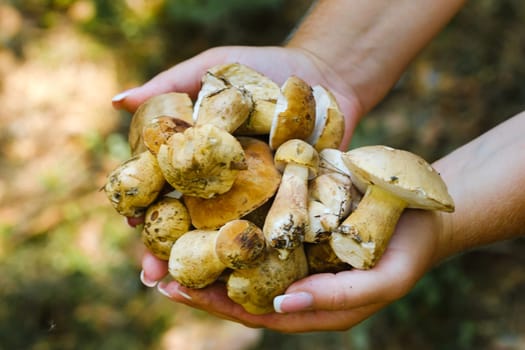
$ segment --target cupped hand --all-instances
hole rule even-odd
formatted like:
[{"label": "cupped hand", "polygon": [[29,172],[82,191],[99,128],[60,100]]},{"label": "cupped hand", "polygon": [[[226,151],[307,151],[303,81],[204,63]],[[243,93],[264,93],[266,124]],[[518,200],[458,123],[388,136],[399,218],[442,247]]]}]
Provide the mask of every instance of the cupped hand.
[{"label": "cupped hand", "polygon": [[207,69],[216,65],[235,62],[243,64],[267,76],[278,84],[282,84],[290,75],[295,75],[306,81],[311,85],[321,84],[331,90],[335,95],[346,120],[345,132],[341,148],[346,150],[355,126],[362,113],[362,107],[354,92],[331,67],[309,52],[298,48],[267,47],[225,46],[210,49],[192,58],[182,62],[159,74],[143,85],[120,93],[113,98],[113,104],[115,108],[134,112],[139,105],[152,96],[168,92],[186,92],[195,100],[200,88],[201,79]]},{"label": "cupped hand", "polygon": [[[384,307],[408,293],[414,285],[436,261],[438,237],[442,226],[441,214],[417,210],[407,210],[401,217],[394,235],[385,253],[377,265],[369,270],[352,270],[340,272],[336,274],[324,273],[309,276],[292,284],[283,295],[276,298],[274,305],[279,312],[262,315],[253,315],[248,313],[239,305],[231,301],[227,296],[224,284],[218,283],[203,289],[188,289],[169,279],[158,284],[159,291],[174,301],[182,303],[225,319],[241,323],[250,327],[262,327],[279,331],[296,333],[313,331],[346,330],[364,320]],[[150,283],[161,279],[167,274],[167,263],[154,258],[151,254],[145,254],[143,261],[143,281]]]}]

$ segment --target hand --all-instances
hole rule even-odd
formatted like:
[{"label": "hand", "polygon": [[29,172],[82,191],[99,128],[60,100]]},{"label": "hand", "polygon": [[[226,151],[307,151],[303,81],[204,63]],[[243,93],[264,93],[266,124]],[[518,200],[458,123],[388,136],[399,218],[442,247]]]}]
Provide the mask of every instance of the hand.
[{"label": "hand", "polygon": [[[262,327],[283,332],[295,332],[345,330],[364,320],[382,308],[405,295],[435,262],[438,238],[442,225],[442,214],[433,212],[414,210],[406,210],[399,222],[396,231],[384,255],[377,265],[372,270],[351,270],[334,274],[326,273],[309,276],[291,285],[277,303],[281,313],[274,313],[263,315],[253,315],[245,312],[241,306],[232,302],[227,296],[224,284],[218,283],[200,290],[186,288],[173,281],[159,283],[158,290],[172,300],[206,311],[221,318],[241,323],[250,327]],[[161,280],[167,272],[167,264],[146,253],[143,260],[143,276],[151,287],[151,281]]]},{"label": "hand", "polygon": [[320,84],[331,90],[336,97],[346,120],[345,135],[340,149],[347,150],[351,135],[358,120],[363,112],[361,105],[351,87],[344,83],[339,74],[328,65],[312,54],[305,50],[297,48],[267,47],[219,47],[208,50],[161,73],[143,85],[126,91],[117,95],[113,99],[113,104],[115,108],[134,112],[139,105],[152,96],[168,92],[186,92],[195,100],[200,88],[201,78],[207,69],[215,65],[236,62],[244,64],[267,76],[280,85],[291,75],[296,75],[312,85]]}]

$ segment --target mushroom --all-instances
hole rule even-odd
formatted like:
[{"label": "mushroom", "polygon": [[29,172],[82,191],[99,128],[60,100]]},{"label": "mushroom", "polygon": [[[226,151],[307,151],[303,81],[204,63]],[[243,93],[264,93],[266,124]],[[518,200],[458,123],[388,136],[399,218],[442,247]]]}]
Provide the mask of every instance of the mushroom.
[{"label": "mushroom", "polygon": [[304,141],[297,139],[292,139],[282,144],[275,153],[274,158],[275,166],[283,173],[280,186],[264,223],[263,232],[269,245],[279,251],[281,259],[285,259],[289,252],[301,245],[304,239],[304,235],[309,223],[307,206],[308,202],[308,180],[316,176],[318,168],[319,159],[317,151],[310,145]]},{"label": "mushroom", "polygon": [[317,243],[305,243],[304,247],[308,265],[309,274],[328,273],[336,273],[342,271],[350,270],[351,266],[340,259],[337,256],[330,245],[330,241],[326,239]]},{"label": "mushroom", "polygon": [[183,194],[205,198],[209,198],[226,192],[230,190],[240,170],[246,169],[245,155],[241,145],[237,139],[229,133],[211,124],[205,124],[188,128],[184,132],[173,134],[168,140],[166,144],[160,146],[157,157],[161,171],[169,184],[176,190]]},{"label": "mushroom", "polygon": [[265,241],[261,231],[255,225],[243,220],[228,222],[218,230],[194,230],[186,232],[173,244],[168,264],[169,274],[180,284],[189,288],[203,288],[215,282],[227,268],[247,269],[259,264],[264,254]]},{"label": "mushroom", "polygon": [[253,102],[246,90],[238,88],[234,86],[229,86],[204,96],[201,101],[197,114],[195,125],[212,124],[230,133],[234,131],[247,119],[253,108]]},{"label": "mushroom", "polygon": [[237,63],[219,65],[209,69],[208,74],[221,81],[226,85],[230,85],[243,90],[247,91],[253,101],[253,108],[247,119],[234,133],[241,135],[256,135],[269,134],[277,99],[280,93],[280,89],[278,85],[266,76],[244,65]]},{"label": "mushroom", "polygon": [[349,176],[336,172],[330,172],[319,175],[310,181],[308,189],[309,199],[308,209],[310,225],[305,233],[305,242],[316,243],[324,236],[330,235],[330,233],[338,227],[342,219],[346,218],[350,213],[352,201],[352,182]]},{"label": "mushroom", "polygon": [[274,165],[272,152],[264,141],[249,137],[237,137],[246,157],[246,169],[239,171],[230,190],[222,194],[217,195],[211,198],[201,198],[193,196],[184,196],[184,201],[190,214],[193,226],[199,229],[216,229],[229,221],[243,217],[265,204],[275,195],[281,179],[281,174]]},{"label": "mushroom", "polygon": [[274,311],[273,304],[273,299],[278,295],[283,294],[292,283],[308,275],[308,266],[303,247],[300,246],[291,250],[286,260],[282,260],[278,251],[270,247],[266,247],[266,254],[264,259],[258,264],[251,268],[232,271],[227,280],[227,292],[230,299],[239,304],[248,312],[254,314],[262,314]]},{"label": "mushroom", "polygon": [[335,149],[339,147],[342,141],[344,133],[345,125],[344,117],[334,95],[327,89],[319,85],[317,85],[312,87],[315,104],[315,126],[313,131],[306,141],[314,146],[318,152],[329,147]]},{"label": "mushroom", "polygon": [[143,142],[147,149],[154,155],[158,154],[161,145],[166,144],[168,139],[175,133],[182,132],[193,125],[181,119],[167,116],[160,116],[153,119],[143,127],[142,136]]},{"label": "mushroom", "polygon": [[160,117],[171,117],[179,119],[189,124],[193,123],[192,117],[193,113],[193,104],[191,98],[185,93],[172,92],[154,96],[142,103],[133,115],[129,129],[128,140],[132,154],[135,155],[146,150],[143,140],[143,128],[154,119]]},{"label": "mushroom", "polygon": [[171,248],[176,240],[190,229],[190,216],[185,206],[180,200],[169,197],[164,197],[153,204],[149,206],[145,213],[144,224],[141,234],[142,241],[152,254],[162,260],[168,260],[170,255]]},{"label": "mushroom", "polygon": [[357,207],[331,235],[331,245],[338,257],[356,268],[365,269],[373,267],[385,250],[399,218],[405,208],[437,210],[448,212],[454,211],[454,203],[447,190],[446,185],[436,170],[422,158],[410,152],[380,145],[356,148],[343,154],[343,160],[351,173],[352,181],[364,195]]},{"label": "mushroom", "polygon": [[107,182],[103,188],[109,200],[118,213],[125,216],[133,218],[141,217],[145,212],[147,207],[154,202],[158,195],[166,183],[155,157],[148,150],[134,156],[123,163],[109,174]]},{"label": "mushroom", "polygon": [[269,136],[269,144],[272,149],[276,149],[285,142],[291,139],[300,139],[304,140],[311,136],[314,129],[316,116],[315,103],[312,88],[303,80],[295,76],[291,76],[285,82],[281,88],[281,93],[278,98]]}]

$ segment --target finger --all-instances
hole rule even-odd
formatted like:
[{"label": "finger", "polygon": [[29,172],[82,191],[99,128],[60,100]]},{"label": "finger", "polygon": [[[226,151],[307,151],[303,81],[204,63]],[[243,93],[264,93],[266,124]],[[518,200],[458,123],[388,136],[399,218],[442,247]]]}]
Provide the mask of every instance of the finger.
[{"label": "finger", "polygon": [[297,313],[283,314],[271,313],[260,315],[249,314],[239,305],[229,299],[224,285],[218,283],[203,289],[189,289],[182,286],[175,281],[167,283],[163,282],[159,283],[158,288],[161,293],[174,301],[199,309],[223,319],[240,323],[250,328],[266,328],[289,333],[336,330],[346,330],[365,319],[386,305],[378,303],[350,310],[330,311],[310,311]]},{"label": "finger", "polygon": [[282,312],[294,312],[307,309],[316,310],[341,310],[354,308],[377,303],[389,303],[402,297],[408,292],[429,267],[435,243],[435,236],[431,233],[432,223],[435,217],[432,213],[423,211],[407,211],[400,220],[397,230],[385,253],[374,268],[367,270],[353,270],[340,272],[336,274],[322,274],[312,275],[291,285],[285,294],[276,298],[277,309]]},{"label": "finger", "polygon": [[119,109],[124,109],[133,113],[138,107],[141,104],[149,98],[163,93],[174,92],[181,92],[188,93],[191,98],[195,98],[200,88],[201,78],[209,67],[221,63],[225,60],[225,56],[224,49],[210,49],[192,58],[182,62],[159,74],[141,86],[126,91],[116,95],[112,100],[114,108]]},{"label": "finger", "polygon": [[149,287],[155,287],[160,280],[165,277],[168,271],[168,266],[167,262],[156,257],[150,252],[146,251],[143,256],[142,261],[142,270],[140,276],[141,280],[143,284]]}]

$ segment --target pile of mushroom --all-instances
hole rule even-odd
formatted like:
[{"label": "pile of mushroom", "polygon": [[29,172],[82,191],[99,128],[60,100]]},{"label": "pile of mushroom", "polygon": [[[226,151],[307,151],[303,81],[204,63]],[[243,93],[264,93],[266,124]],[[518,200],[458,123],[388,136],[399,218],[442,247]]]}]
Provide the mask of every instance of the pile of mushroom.
[{"label": "pile of mushroom", "polygon": [[261,314],[273,311],[273,297],[283,293],[291,283],[313,273],[372,268],[382,256],[402,212],[406,208],[453,211],[454,205],[440,176],[427,162],[412,153],[383,146],[366,146],[343,152],[337,150],[343,136],[344,118],[332,93],[322,86],[312,86],[294,75],[281,86],[247,66],[233,63],[212,67],[204,74],[198,99],[194,103],[187,94],[174,92],[152,97],[140,106],[133,116],[129,133],[132,157],[109,174],[104,190],[109,200],[118,213],[129,218],[144,218],[141,234],[143,243],[156,257],[168,261],[170,277],[188,288],[203,288],[218,281],[225,282],[229,297],[250,313]]}]

